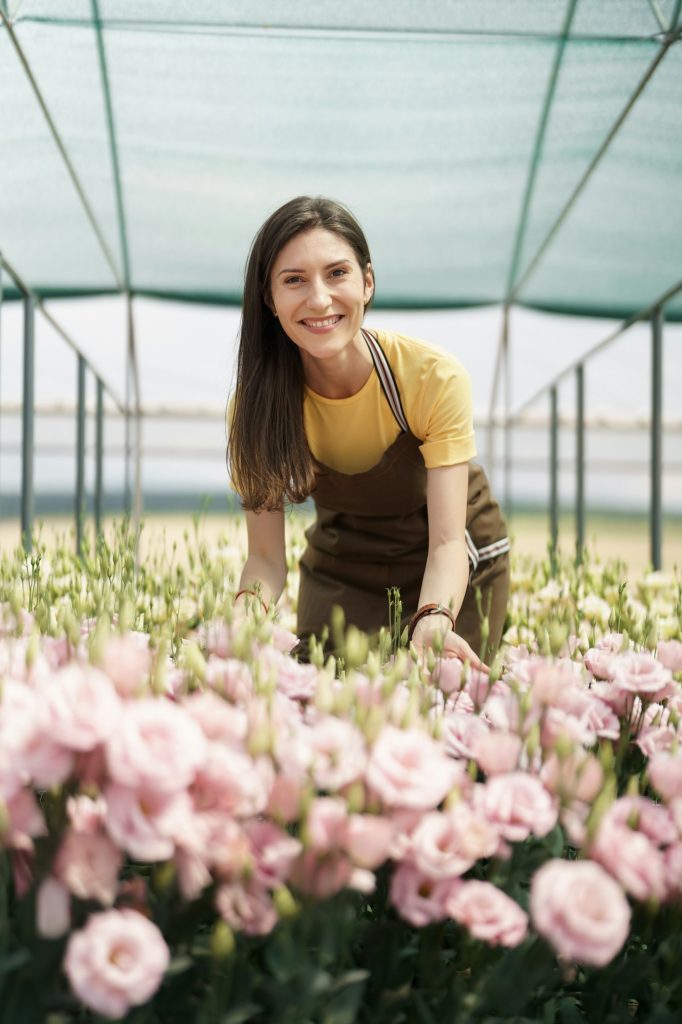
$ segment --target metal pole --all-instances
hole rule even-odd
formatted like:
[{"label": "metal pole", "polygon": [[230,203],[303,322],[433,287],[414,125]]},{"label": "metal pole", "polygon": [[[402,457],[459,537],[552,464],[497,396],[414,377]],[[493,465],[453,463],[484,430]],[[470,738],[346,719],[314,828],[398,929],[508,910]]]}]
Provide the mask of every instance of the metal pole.
[{"label": "metal pole", "polygon": [[96,536],[101,535],[102,527],[103,483],[103,429],[104,425],[103,408],[103,381],[97,376],[96,381],[96,425],[95,448],[95,488],[94,505],[95,527]]},{"label": "metal pole", "polygon": [[125,392],[124,448],[125,456],[124,479],[124,511],[126,516],[130,517],[132,508],[130,478],[131,436],[131,378],[132,374],[130,345],[127,343],[126,353]]},{"label": "metal pole", "polygon": [[78,555],[82,555],[85,511],[85,383],[86,363],[84,357],[79,354],[77,360],[77,410],[76,433],[76,483],[75,506],[76,548]]},{"label": "metal pole", "polygon": [[650,506],[650,529],[651,561],[654,571],[662,568],[662,383],[662,363],[663,357],[662,346],[664,313],[662,305],[653,312],[651,323],[652,327],[652,397],[651,420],[651,483]]},{"label": "metal pole", "polygon": [[512,510],[511,490],[512,440],[511,407],[511,368],[509,334],[509,307],[505,307],[504,352],[504,403],[505,407],[504,422],[504,507],[506,516],[510,518]]},{"label": "metal pole", "polygon": [[582,561],[585,538],[585,432],[584,405],[584,368],[582,364],[576,366],[576,561],[579,565]]},{"label": "metal pole", "polygon": [[553,575],[556,570],[556,560],[558,541],[559,524],[558,519],[558,410],[557,389],[554,385],[550,391],[550,411],[551,415],[550,430],[550,558]]},{"label": "metal pole", "polygon": [[34,508],[34,483],[33,478],[34,456],[34,399],[35,309],[33,296],[27,295],[24,299],[23,376],[22,445],[21,508],[21,525],[22,541],[26,552],[32,551],[32,535]]}]

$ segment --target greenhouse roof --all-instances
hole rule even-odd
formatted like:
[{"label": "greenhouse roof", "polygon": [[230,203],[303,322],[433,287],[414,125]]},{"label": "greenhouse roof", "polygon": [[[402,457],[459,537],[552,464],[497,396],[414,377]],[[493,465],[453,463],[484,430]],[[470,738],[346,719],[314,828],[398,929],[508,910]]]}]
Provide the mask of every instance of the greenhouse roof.
[{"label": "greenhouse roof", "polygon": [[[682,274],[682,0],[345,0],[25,0],[0,0],[0,251],[28,287],[42,296],[124,292],[220,303],[239,303],[244,260],[251,238],[266,214],[290,196],[303,193],[331,195],[351,206],[368,233],[377,275],[377,305],[400,307],[458,306],[514,302],[555,311],[628,317],[675,289]],[[668,301],[666,316],[682,320],[682,292]]]}]

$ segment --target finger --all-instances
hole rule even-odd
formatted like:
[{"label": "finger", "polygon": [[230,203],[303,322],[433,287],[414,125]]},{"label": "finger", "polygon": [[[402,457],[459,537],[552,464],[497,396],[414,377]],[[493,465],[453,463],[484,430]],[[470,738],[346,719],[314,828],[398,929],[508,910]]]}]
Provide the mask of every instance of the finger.
[{"label": "finger", "polygon": [[457,658],[463,661],[468,661],[475,669],[489,675],[490,669],[473,650],[469,644],[460,637],[458,637],[456,642],[448,643],[447,639],[443,652],[444,656]]}]

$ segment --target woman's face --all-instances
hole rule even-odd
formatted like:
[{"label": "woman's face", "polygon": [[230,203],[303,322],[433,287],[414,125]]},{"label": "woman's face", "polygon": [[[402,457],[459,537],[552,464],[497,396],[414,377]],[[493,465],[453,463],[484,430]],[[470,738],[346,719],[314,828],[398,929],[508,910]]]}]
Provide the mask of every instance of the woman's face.
[{"label": "woman's face", "polygon": [[270,280],[272,305],[284,331],[299,348],[305,365],[306,359],[325,360],[337,356],[348,346],[357,343],[366,305],[372,296],[374,286],[371,268],[361,268],[354,250],[343,237],[319,227],[302,232],[289,241],[278,254],[273,265]]}]

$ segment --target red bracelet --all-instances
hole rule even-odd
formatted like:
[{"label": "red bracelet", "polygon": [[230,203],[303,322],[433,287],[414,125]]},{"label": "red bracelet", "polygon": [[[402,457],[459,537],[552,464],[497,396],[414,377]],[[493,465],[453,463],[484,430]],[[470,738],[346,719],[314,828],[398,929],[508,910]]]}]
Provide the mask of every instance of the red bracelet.
[{"label": "red bracelet", "polygon": [[248,594],[259,599],[266,614],[268,613],[268,606],[262,597],[253,590],[247,589],[246,588],[238,591],[235,596],[234,601],[236,602],[239,597],[245,594]]},{"label": "red bracelet", "polygon": [[428,616],[438,614],[443,614],[449,619],[453,632],[456,632],[456,620],[451,610],[442,604],[436,603],[432,603],[421,606],[409,621],[408,630],[408,642],[411,641],[415,628],[419,621]]}]

